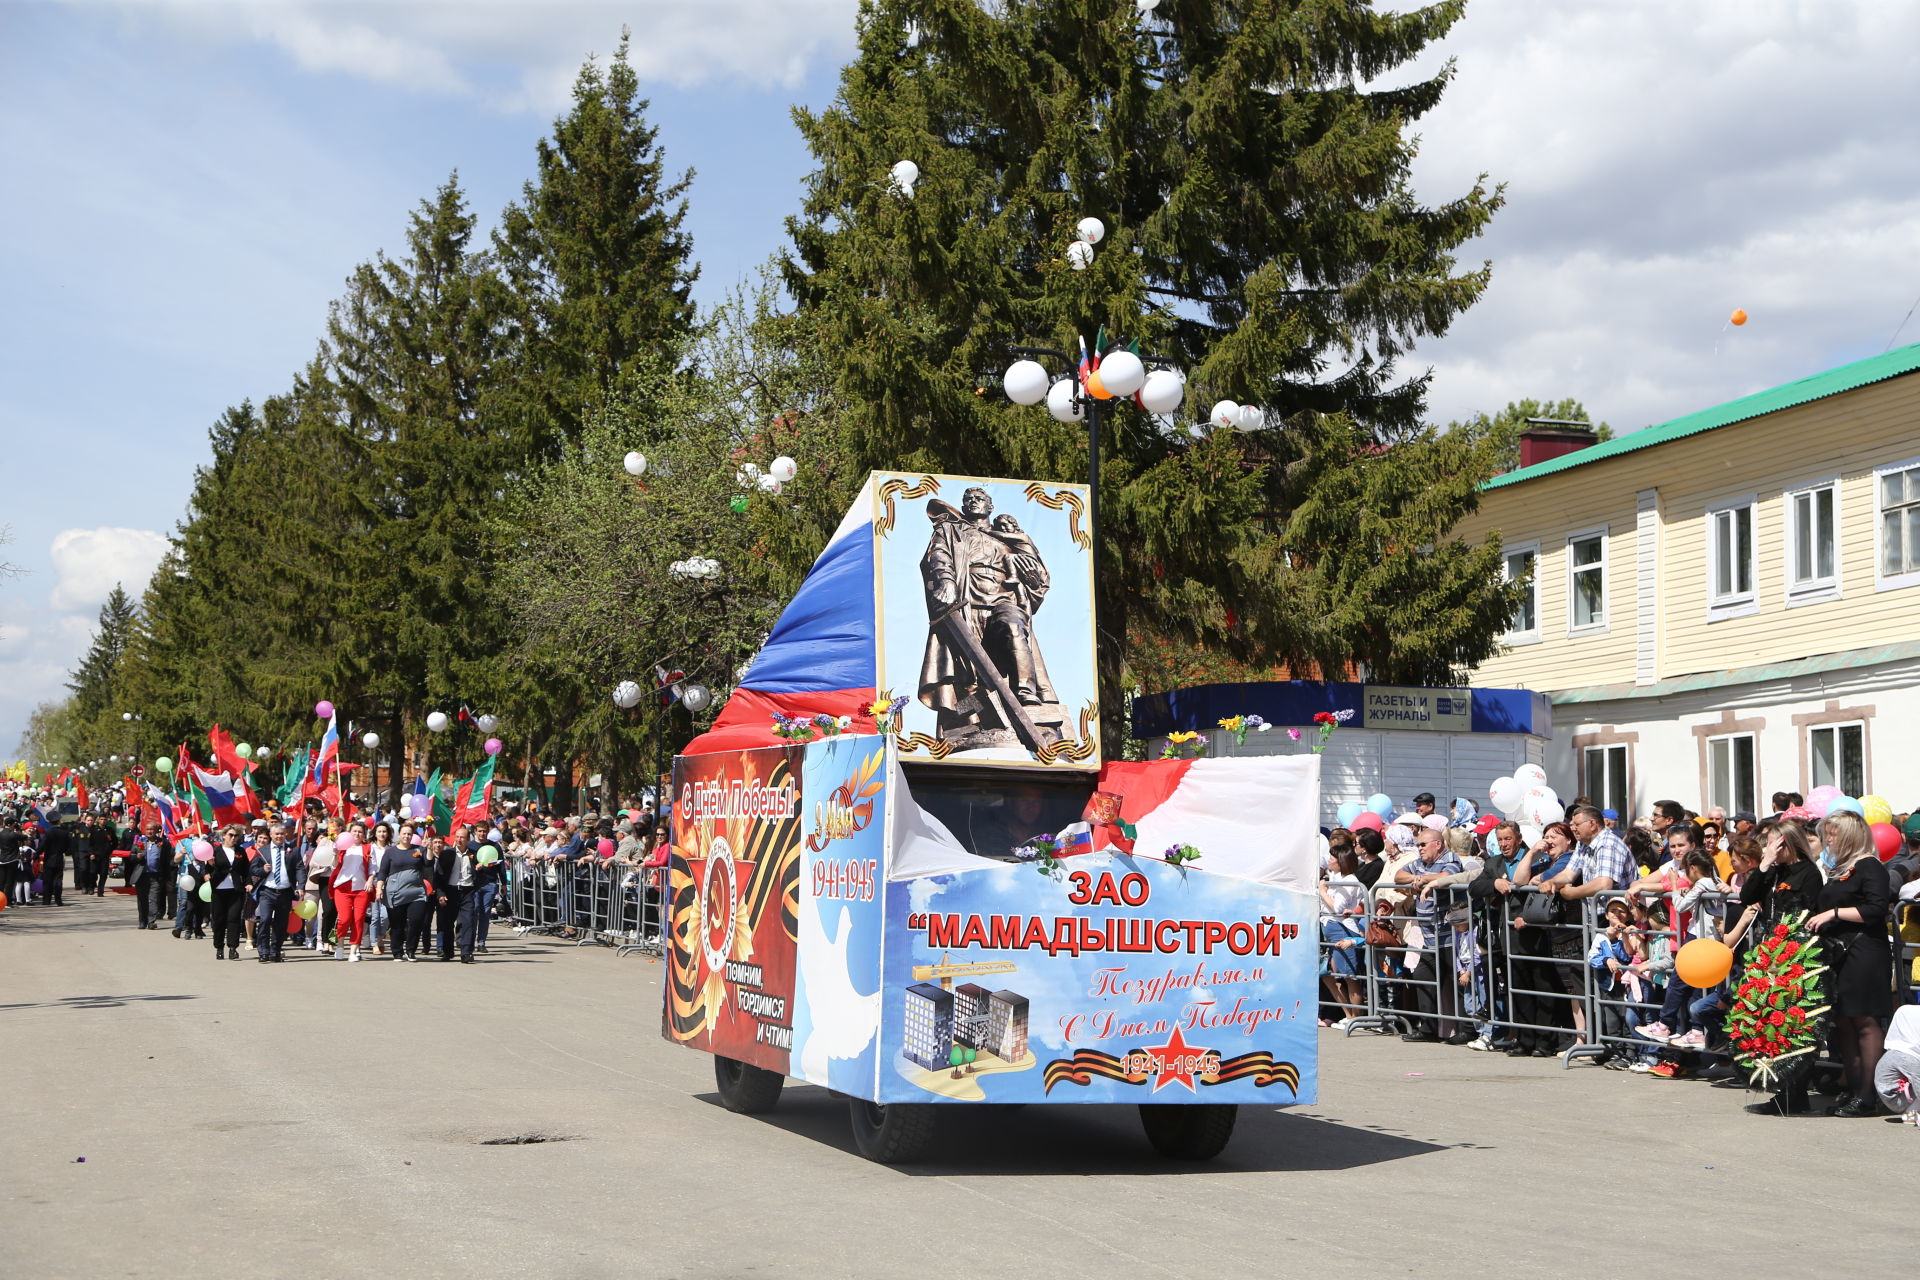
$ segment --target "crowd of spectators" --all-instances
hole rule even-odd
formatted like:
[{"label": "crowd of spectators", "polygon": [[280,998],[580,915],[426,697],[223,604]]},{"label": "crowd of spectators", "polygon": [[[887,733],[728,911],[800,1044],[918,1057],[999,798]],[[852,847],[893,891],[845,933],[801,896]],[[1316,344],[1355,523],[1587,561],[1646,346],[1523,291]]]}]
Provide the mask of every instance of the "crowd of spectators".
[{"label": "crowd of spectators", "polygon": [[[1750,1078],[1723,1029],[1744,954],[1780,922],[1798,919],[1819,938],[1828,966],[1827,1073],[1803,1072],[1752,1111],[1778,1115],[1813,1111],[1808,1080],[1831,1085],[1833,1116],[1857,1117],[1889,1110],[1920,1124],[1911,1068],[1920,1065],[1920,1017],[1908,1012],[1920,983],[1920,964],[1902,946],[1920,943],[1920,812],[1894,816],[1902,847],[1878,850],[1861,816],[1840,810],[1814,821],[1799,796],[1780,793],[1769,816],[1689,811],[1677,801],[1659,800],[1645,818],[1630,823],[1580,797],[1567,807],[1565,819],[1527,830],[1457,799],[1450,814],[1436,813],[1429,793],[1381,830],[1335,828],[1326,834],[1321,877],[1322,1025],[1341,1031],[1405,1029],[1402,1039],[1519,1056],[1566,1057],[1665,1080],[1695,1077],[1725,1088],[1747,1088]],[[1695,938],[1721,940],[1737,958],[1728,980],[1707,988],[1688,986],[1676,970],[1676,955]]]}]

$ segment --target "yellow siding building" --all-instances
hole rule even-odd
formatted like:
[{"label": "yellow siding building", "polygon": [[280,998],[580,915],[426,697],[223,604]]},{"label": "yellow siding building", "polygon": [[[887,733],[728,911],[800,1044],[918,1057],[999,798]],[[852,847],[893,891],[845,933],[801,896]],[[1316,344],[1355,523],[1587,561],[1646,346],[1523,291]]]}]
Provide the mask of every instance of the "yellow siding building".
[{"label": "yellow siding building", "polygon": [[1771,795],[1833,784],[1849,795],[1884,793],[1898,811],[1920,806],[1920,499],[1920,376],[1919,343],[1510,472],[1487,483],[1480,510],[1458,530],[1469,539],[1499,533],[1511,575],[1531,584],[1502,653],[1476,669],[1474,683],[1545,691],[1552,699],[1554,734],[1544,766],[1562,797],[1585,793],[1630,819],[1664,797],[1698,808],[1769,813]]}]

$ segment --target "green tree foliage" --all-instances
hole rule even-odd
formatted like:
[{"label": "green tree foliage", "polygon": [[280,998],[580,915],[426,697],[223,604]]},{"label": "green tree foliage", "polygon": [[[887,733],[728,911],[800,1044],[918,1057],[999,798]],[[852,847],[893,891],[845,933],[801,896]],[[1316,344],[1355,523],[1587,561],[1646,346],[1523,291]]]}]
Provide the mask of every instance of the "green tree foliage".
[{"label": "green tree foliage", "polygon": [[[1416,339],[1441,333],[1487,284],[1487,267],[1459,268],[1452,253],[1485,226],[1501,199],[1481,185],[1437,207],[1419,204],[1408,187],[1412,123],[1436,104],[1449,74],[1378,87],[1458,20],[1459,2],[1390,15],[1347,0],[1170,1],[1142,20],[1127,0],[866,0],[858,52],[828,110],[795,114],[817,163],[792,233],[786,280],[836,363],[849,447],[861,465],[1070,480],[1084,478],[1085,440],[1036,409],[1012,409],[993,383],[1013,344],[1073,350],[1079,336],[1125,335],[1188,372],[1188,413],[1202,416],[1216,397],[1262,406],[1265,429],[1192,441],[1180,425],[1120,409],[1103,437],[1101,651],[1110,725],[1117,720],[1129,641],[1146,634],[1334,673],[1360,663],[1381,679],[1440,680],[1493,650],[1505,607],[1494,554],[1445,542],[1445,530],[1475,502],[1479,458],[1419,427],[1427,378],[1398,368]],[[1422,635],[1405,596],[1351,591],[1416,584],[1459,632]],[[1074,272],[1062,258],[1077,220],[1097,215],[1108,229],[1091,268]],[[910,200],[893,190],[886,175],[903,158],[923,173]]]},{"label": "green tree foliage", "polygon": [[136,620],[136,606],[120,584],[116,584],[99,611],[96,628],[88,649],[77,668],[72,672],[67,687],[73,696],[74,712],[83,719],[95,719],[113,709],[117,712],[121,660],[133,637]]},{"label": "green tree foliage", "polygon": [[590,59],[573,86],[573,107],[538,145],[537,175],[506,210],[493,243],[520,338],[512,410],[526,422],[538,456],[579,438],[586,420],[625,377],[664,371],[690,331],[693,318],[691,242],[682,229],[691,170],[670,181],[628,55],[626,32],[605,72]]},{"label": "green tree foliage", "polygon": [[[654,669],[678,670],[719,690],[750,660],[804,570],[796,561],[820,545],[813,533],[823,519],[838,520],[833,480],[844,475],[817,362],[803,346],[783,345],[770,282],[735,294],[676,355],[701,373],[629,375],[577,441],[506,497],[494,521],[497,593],[521,642],[515,651],[517,718],[552,734],[535,748],[543,758],[585,755],[631,779],[655,764],[657,746],[679,746],[696,727],[683,711],[668,711],[651,695]],[[763,468],[781,454],[805,460],[804,477],[775,496],[741,475],[744,462]],[[630,712],[613,707],[610,690],[622,679],[636,679],[650,695]],[[643,477],[629,477],[621,462],[633,450],[648,459]],[[686,561],[717,560],[717,577],[690,576]]]},{"label": "green tree foliage", "polygon": [[1556,401],[1540,401],[1527,399],[1511,402],[1495,415],[1479,414],[1470,419],[1451,423],[1447,429],[1449,433],[1464,432],[1485,442],[1490,452],[1489,462],[1493,475],[1513,470],[1520,466],[1520,436],[1532,419],[1589,424],[1595,429],[1596,443],[1612,439],[1615,433],[1606,422],[1594,423],[1581,401],[1569,398]]}]

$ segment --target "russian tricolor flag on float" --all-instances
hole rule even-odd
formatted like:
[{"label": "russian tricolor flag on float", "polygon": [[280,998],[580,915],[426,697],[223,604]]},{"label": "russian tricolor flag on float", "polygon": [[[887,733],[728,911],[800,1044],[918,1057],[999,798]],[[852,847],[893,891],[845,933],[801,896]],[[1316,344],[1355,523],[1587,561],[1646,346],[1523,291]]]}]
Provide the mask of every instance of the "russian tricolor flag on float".
[{"label": "russian tricolor flag on float", "polygon": [[868,712],[877,692],[872,480],[868,481],[778,621],[710,730],[686,746],[684,755],[782,745],[772,732],[774,712],[802,716],[854,717],[853,733],[876,731]]}]

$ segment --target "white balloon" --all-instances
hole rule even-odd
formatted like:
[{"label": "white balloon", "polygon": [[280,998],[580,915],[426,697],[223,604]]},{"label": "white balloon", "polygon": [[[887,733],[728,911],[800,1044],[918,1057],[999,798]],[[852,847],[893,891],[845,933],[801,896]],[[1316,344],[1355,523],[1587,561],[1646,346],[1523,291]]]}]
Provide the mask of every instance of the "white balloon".
[{"label": "white balloon", "polygon": [[1141,405],[1149,412],[1159,414],[1170,413],[1179,407],[1184,397],[1184,385],[1178,375],[1171,370],[1153,370],[1147,374],[1140,393]]},{"label": "white balloon", "polygon": [[1036,361],[1029,359],[1022,359],[1009,366],[1003,378],[1003,386],[1010,400],[1019,405],[1036,405],[1046,397],[1049,384],[1048,374],[1044,367]]},{"label": "white balloon", "polygon": [[1504,814],[1512,816],[1524,797],[1527,789],[1516,777],[1508,776],[1496,779],[1490,786],[1488,794],[1490,803]]},{"label": "white balloon", "polygon": [[797,474],[797,463],[790,457],[783,455],[774,459],[769,467],[769,473],[777,481],[784,484],[793,480]]},{"label": "white balloon", "polygon": [[1161,0],[1135,0],[1136,11],[1143,16],[1150,15],[1158,6]]},{"label": "white balloon", "polygon": [[1105,231],[1104,224],[1097,218],[1089,216],[1082,219],[1078,222],[1076,230],[1080,240],[1090,245],[1099,243],[1104,237]]},{"label": "white balloon", "polygon": [[369,731],[362,738],[362,743],[364,747],[370,750],[376,749],[380,744],[381,739],[377,732]]},{"label": "white balloon", "polygon": [[1209,416],[1210,425],[1223,429],[1233,428],[1238,423],[1239,404],[1230,400],[1222,400],[1215,403]]},{"label": "white balloon", "polygon": [[637,477],[644,474],[647,468],[647,460],[644,454],[634,451],[626,454],[624,460],[624,468],[629,475]]},{"label": "white balloon", "polygon": [[448,727],[449,719],[445,712],[435,711],[429,714],[426,722],[429,730],[436,733],[443,731]]},{"label": "white balloon", "polygon": [[1547,784],[1547,776],[1543,768],[1536,764],[1530,763],[1522,766],[1514,771],[1513,777],[1520,781],[1528,787],[1543,786]]},{"label": "white balloon", "polygon": [[1076,398],[1076,384],[1070,379],[1062,379],[1051,386],[1046,395],[1046,403],[1051,416],[1063,423],[1079,423],[1083,416],[1082,408]]},{"label": "white balloon", "polygon": [[1144,385],[1147,375],[1141,360],[1131,352],[1123,350],[1113,352],[1102,359],[1099,370],[1102,381],[1107,388],[1117,396],[1131,396]]},{"label": "white balloon", "polygon": [[1239,407],[1234,425],[1243,432],[1250,432],[1260,429],[1264,424],[1264,412],[1259,406],[1243,404]]},{"label": "white balloon", "polygon": [[1077,271],[1083,271],[1093,262],[1095,254],[1092,245],[1082,240],[1076,240],[1068,246],[1065,255],[1067,261],[1071,268]]},{"label": "white balloon", "polygon": [[757,478],[756,483],[759,489],[770,494],[780,494],[782,486],[781,482],[771,474],[763,474]]},{"label": "white balloon", "polygon": [[1543,824],[1564,821],[1565,813],[1564,807],[1558,800],[1541,800],[1534,808],[1535,820]]},{"label": "white balloon", "polygon": [[619,682],[613,693],[613,699],[616,705],[622,708],[630,708],[638,704],[642,696],[642,690],[638,684],[630,680]]},{"label": "white balloon", "polygon": [[481,732],[491,734],[498,728],[499,718],[489,712],[478,717],[477,725]]},{"label": "white balloon", "polygon": [[918,165],[910,160],[902,160],[893,165],[890,171],[891,180],[902,195],[908,197],[913,196],[913,188],[921,172]]},{"label": "white balloon", "polygon": [[680,702],[689,712],[697,714],[705,709],[712,702],[712,694],[706,685],[691,681],[680,688]]}]

